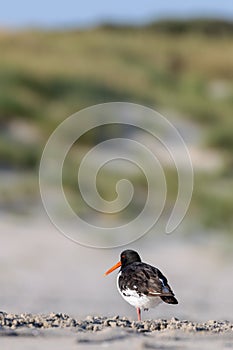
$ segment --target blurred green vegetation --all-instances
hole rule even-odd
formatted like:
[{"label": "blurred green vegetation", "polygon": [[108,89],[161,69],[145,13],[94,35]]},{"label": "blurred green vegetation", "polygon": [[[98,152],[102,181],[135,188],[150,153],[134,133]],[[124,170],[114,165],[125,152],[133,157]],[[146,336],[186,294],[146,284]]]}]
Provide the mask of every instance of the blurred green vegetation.
[{"label": "blurred green vegetation", "polygon": [[[203,174],[196,176],[196,183],[193,200],[193,211],[202,222],[209,226],[225,228],[230,231],[233,227],[233,183],[232,179],[233,123],[233,23],[215,20],[195,20],[191,21],[162,21],[142,27],[119,27],[107,24],[98,28],[82,30],[52,31],[35,30],[18,32],[0,31],[0,165],[2,169],[30,170],[36,174],[42,150],[49,135],[59,123],[74,112],[94,104],[116,101],[126,101],[144,104],[158,110],[168,109],[177,112],[184,118],[196,121],[205,131],[206,138],[203,146],[219,150],[224,161],[224,169],[213,174]],[[83,147],[96,141],[96,137],[91,134],[82,139]],[[67,185],[74,186],[74,180],[71,174],[66,174]],[[109,185],[115,181],[111,174],[106,174],[106,180]],[[106,194],[105,184],[102,185],[102,192]],[[174,184],[172,192],[176,193]],[[173,178],[169,173],[168,178]]]}]

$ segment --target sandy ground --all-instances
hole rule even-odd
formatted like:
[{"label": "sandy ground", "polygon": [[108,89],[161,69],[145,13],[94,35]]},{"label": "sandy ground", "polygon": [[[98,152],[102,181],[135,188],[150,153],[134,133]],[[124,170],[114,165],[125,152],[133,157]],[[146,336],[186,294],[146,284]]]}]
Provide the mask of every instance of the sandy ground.
[{"label": "sandy ground", "polygon": [[75,349],[89,349],[96,350],[110,348],[113,350],[126,349],[131,349],[140,350],[144,349],[175,350],[187,349],[194,350],[206,349],[219,350],[227,350],[232,348],[233,340],[232,334],[201,334],[191,333],[187,334],[181,331],[162,331],[151,334],[132,334],[124,330],[112,329],[102,331],[98,333],[91,333],[83,335],[78,335],[74,332],[65,330],[56,329],[51,331],[46,331],[36,334],[30,334],[19,336],[12,336],[4,337],[0,336],[1,349],[22,350],[31,350],[50,349],[54,350]]},{"label": "sandy ground", "polygon": [[[77,319],[84,318],[88,315],[94,315],[111,316],[117,314],[128,317],[133,320],[136,316],[135,310],[121,298],[116,289],[116,273],[104,278],[103,273],[118,260],[119,254],[124,248],[119,248],[108,250],[86,248],[74,243],[60,234],[44,215],[38,219],[6,216],[2,216],[0,224],[1,243],[0,248],[0,267],[1,279],[0,300],[1,304],[0,310],[15,313],[29,312],[34,313],[60,312],[69,314]],[[211,319],[232,321],[233,299],[233,290],[232,267],[233,263],[231,242],[226,241],[219,235],[205,236],[204,240],[200,234],[184,236],[180,230],[169,236],[152,233],[148,234],[142,239],[128,246],[139,251],[144,261],[159,267],[167,277],[176,294],[180,305],[163,305],[142,315],[143,319],[170,318],[175,317],[199,322]],[[111,346],[112,349],[132,349],[228,349],[232,347],[232,334],[217,335],[205,334],[188,334],[176,331],[164,331],[146,335],[125,334],[123,330],[105,330],[106,340],[98,340],[99,335],[90,333],[87,340],[80,341],[79,335],[69,331],[56,330],[56,333],[22,336],[0,336],[1,349],[88,349],[97,349]],[[89,338],[94,335],[94,339]]]}]

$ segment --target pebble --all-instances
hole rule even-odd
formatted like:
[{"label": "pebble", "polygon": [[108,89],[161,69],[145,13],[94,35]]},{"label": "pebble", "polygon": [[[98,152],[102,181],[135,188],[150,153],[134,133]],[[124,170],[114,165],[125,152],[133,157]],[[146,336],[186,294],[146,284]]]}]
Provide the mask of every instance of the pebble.
[{"label": "pebble", "polygon": [[83,332],[87,331],[92,332],[97,332],[109,327],[129,330],[140,333],[143,332],[151,332],[171,330],[177,330],[179,329],[185,332],[211,332],[215,333],[226,332],[233,332],[233,323],[226,321],[209,320],[203,323],[198,323],[186,320],[180,320],[174,317],[169,320],[164,319],[139,321],[131,321],[125,317],[121,317],[118,315],[112,317],[94,316],[89,315],[83,320],[77,320],[66,314],[58,313],[51,313],[47,315],[39,314],[34,315],[32,314],[20,314],[20,315],[4,312],[0,312],[0,329],[7,329],[11,330],[22,329],[33,329],[66,328],[71,328],[76,332]]}]

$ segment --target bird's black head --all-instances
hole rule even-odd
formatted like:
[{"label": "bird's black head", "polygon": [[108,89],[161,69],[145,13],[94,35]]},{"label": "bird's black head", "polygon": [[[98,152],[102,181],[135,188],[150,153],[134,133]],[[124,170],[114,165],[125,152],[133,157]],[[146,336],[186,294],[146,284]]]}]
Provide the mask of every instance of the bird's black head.
[{"label": "bird's black head", "polygon": [[141,262],[141,259],[139,255],[136,251],[130,250],[126,250],[122,252],[120,256],[121,264],[122,268],[123,268],[132,263],[137,262]]},{"label": "bird's black head", "polygon": [[131,264],[132,263],[137,262],[141,262],[141,259],[139,255],[136,251],[130,250],[126,250],[122,252],[120,256],[120,261],[118,262],[108,270],[104,273],[105,276],[109,274],[113,271],[120,267],[121,267],[121,269]]}]

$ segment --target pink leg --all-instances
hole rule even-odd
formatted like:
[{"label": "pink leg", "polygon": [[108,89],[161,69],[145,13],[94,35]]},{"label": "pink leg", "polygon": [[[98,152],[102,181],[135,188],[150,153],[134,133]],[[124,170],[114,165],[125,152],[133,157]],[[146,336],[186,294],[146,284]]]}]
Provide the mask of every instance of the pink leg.
[{"label": "pink leg", "polygon": [[141,311],[139,307],[136,308],[137,311],[138,321],[141,321]]}]

